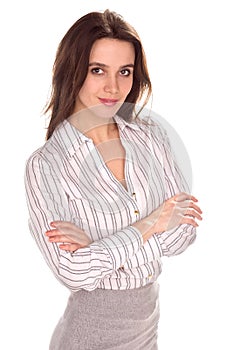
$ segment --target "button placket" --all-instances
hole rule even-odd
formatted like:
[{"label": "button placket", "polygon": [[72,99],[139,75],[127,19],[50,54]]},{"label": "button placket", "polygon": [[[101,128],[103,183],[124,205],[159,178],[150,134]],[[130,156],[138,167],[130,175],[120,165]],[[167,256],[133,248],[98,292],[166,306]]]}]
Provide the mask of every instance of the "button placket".
[{"label": "button placket", "polygon": [[[138,209],[139,208],[135,209],[134,208],[134,213],[136,216],[137,221],[139,219],[139,215],[140,213]],[[132,194],[133,200],[134,198],[135,203],[137,203],[136,193],[134,191]]]},{"label": "button placket", "polygon": [[[137,221],[139,218],[139,210],[138,209],[134,209],[134,213],[136,216]],[[137,202],[136,195],[136,193],[134,192],[132,192],[132,199],[133,197],[135,204]],[[119,269],[120,271],[124,271],[125,269],[123,265],[121,265]]]}]

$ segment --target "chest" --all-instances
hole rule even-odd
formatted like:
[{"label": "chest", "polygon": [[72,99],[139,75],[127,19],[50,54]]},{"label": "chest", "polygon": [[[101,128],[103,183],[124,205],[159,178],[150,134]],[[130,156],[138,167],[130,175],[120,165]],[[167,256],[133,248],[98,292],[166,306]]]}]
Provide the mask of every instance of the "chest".
[{"label": "chest", "polygon": [[110,140],[106,142],[99,144],[96,148],[103,160],[103,162],[115,179],[120,182],[122,186],[124,186],[127,191],[127,189],[125,179],[125,162],[126,152],[119,138],[111,140]]},{"label": "chest", "polygon": [[68,198],[69,206],[74,222],[81,228],[91,235],[94,240],[98,239],[118,231],[151,213],[154,209],[162,203],[165,197],[164,188],[164,174],[162,166],[153,155],[149,143],[143,142],[137,144],[124,140],[122,141],[116,140],[97,147],[91,142],[88,142],[74,155],[70,161],[60,167],[61,181]]}]

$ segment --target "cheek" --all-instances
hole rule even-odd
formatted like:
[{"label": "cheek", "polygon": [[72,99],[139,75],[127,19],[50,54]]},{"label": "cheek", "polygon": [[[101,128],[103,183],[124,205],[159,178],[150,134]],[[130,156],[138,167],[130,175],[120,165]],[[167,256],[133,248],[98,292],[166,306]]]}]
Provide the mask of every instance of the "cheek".
[{"label": "cheek", "polygon": [[127,95],[128,95],[132,88],[133,84],[133,79],[127,79],[126,81],[126,79],[122,82],[121,87],[122,92],[123,92]]},{"label": "cheek", "polygon": [[79,92],[79,98],[82,100],[89,100],[92,92],[94,93],[96,90],[95,84],[88,79],[87,78]]}]

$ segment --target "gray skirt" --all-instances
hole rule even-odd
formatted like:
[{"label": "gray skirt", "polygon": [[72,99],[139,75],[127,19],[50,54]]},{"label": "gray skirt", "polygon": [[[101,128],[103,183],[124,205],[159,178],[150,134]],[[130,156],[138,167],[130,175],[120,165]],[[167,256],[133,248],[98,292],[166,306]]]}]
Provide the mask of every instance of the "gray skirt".
[{"label": "gray skirt", "polygon": [[90,292],[83,290],[71,294],[64,314],[55,328],[50,344],[49,350],[136,350],[157,350],[157,332],[159,317],[159,286],[157,282],[140,288],[128,290],[111,290],[97,289]]}]

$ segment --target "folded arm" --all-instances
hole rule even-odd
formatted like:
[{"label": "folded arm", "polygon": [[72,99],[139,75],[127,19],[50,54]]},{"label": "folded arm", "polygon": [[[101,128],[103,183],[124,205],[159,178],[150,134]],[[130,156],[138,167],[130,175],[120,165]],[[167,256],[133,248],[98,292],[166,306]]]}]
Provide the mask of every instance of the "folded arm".
[{"label": "folded arm", "polygon": [[29,224],[30,230],[42,253],[47,263],[55,275],[65,286],[74,291],[81,289],[92,290],[98,287],[98,282],[106,276],[111,274],[137,253],[143,243],[142,234],[134,227],[130,226],[110,236],[97,241],[79,249],[72,253],[59,249],[59,244],[56,242],[50,242],[45,233],[51,229],[51,222],[61,221],[72,222],[72,217],[70,213],[67,197],[58,178],[49,164],[39,156],[35,155],[29,159],[26,166],[25,181],[28,208],[29,210]]}]

